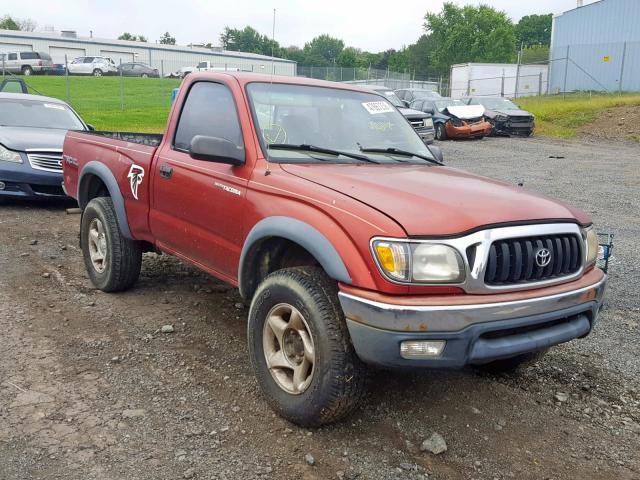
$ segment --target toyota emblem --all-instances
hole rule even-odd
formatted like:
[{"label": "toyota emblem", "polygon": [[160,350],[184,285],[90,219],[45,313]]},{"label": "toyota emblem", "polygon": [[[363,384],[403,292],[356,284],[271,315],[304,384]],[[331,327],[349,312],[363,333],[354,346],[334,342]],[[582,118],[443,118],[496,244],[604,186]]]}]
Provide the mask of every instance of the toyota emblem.
[{"label": "toyota emblem", "polygon": [[545,248],[540,248],[535,255],[535,259],[537,266],[543,268],[550,264],[551,258],[551,253],[549,249]]}]

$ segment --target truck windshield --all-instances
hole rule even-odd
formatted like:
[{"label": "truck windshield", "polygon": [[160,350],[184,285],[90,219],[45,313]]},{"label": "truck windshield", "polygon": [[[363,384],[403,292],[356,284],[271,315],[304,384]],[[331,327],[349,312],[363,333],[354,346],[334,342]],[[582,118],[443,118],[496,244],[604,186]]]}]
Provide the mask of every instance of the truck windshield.
[{"label": "truck windshield", "polygon": [[[389,101],[376,94],[332,88],[301,85],[257,83],[251,83],[247,87],[252,110],[265,157],[272,161],[304,163],[326,160],[318,148],[345,152],[353,155],[334,156],[331,161],[349,163],[361,161],[356,156],[362,156],[364,150],[383,150],[379,152],[370,151],[365,154],[379,163],[399,162],[424,163],[420,157],[396,159],[388,153],[391,148],[400,151],[411,152],[424,157],[433,158],[431,153],[407,121]],[[299,149],[281,147],[282,145],[303,146]],[[304,147],[314,146],[314,151]],[[269,149],[270,144],[279,147]]]},{"label": "truck windshield", "polygon": [[45,128],[71,130],[84,130],[85,127],[72,110],[62,104],[56,103],[48,103],[44,101],[37,101],[21,99],[0,99],[0,126]]}]

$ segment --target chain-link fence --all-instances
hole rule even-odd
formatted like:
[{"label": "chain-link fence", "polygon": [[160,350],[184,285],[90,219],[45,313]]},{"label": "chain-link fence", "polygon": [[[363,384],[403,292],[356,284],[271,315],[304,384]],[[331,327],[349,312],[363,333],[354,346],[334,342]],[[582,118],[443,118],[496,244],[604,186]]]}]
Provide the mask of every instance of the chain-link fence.
[{"label": "chain-link fence", "polygon": [[633,92],[640,92],[640,42],[619,42],[613,43],[590,44],[559,46],[553,48],[550,55],[548,94],[562,94],[576,92],[595,91],[612,93]]}]

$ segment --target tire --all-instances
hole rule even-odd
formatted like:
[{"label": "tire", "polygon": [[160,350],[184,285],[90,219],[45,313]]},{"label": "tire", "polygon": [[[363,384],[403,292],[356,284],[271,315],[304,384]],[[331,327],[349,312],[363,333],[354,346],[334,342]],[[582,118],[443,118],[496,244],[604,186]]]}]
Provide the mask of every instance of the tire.
[{"label": "tire", "polygon": [[437,124],[436,125],[436,129],[435,133],[436,139],[441,141],[447,139],[446,125],[443,123],[439,123]]},{"label": "tire", "polygon": [[539,361],[547,353],[548,349],[530,352],[513,357],[499,360],[482,365],[475,366],[479,369],[489,373],[511,373],[531,365]]},{"label": "tire", "polygon": [[33,70],[32,67],[28,66],[23,66],[21,70],[22,74],[25,76],[30,76],[33,74]]},{"label": "tire", "polygon": [[[259,384],[268,403],[278,414],[291,422],[303,427],[316,427],[336,421],[351,413],[366,392],[367,370],[356,354],[350,340],[344,316],[337,297],[337,286],[320,267],[297,267],[279,270],[271,274],[259,285],[251,303],[248,324],[248,344],[251,363]],[[295,364],[302,372],[297,386],[293,373]],[[270,368],[266,355],[280,360],[273,360]],[[276,322],[268,322],[267,318],[274,318]],[[275,332],[280,331],[279,337]]]},{"label": "tire", "polygon": [[[118,226],[115,210],[110,197],[99,197],[91,200],[83,211],[81,222],[81,236],[80,241],[86,269],[90,279],[95,287],[105,292],[112,292],[125,290],[131,287],[138,279],[141,267],[142,251],[140,242],[124,238]],[[102,261],[98,260],[102,255]]]},{"label": "tire", "polygon": [[141,78],[148,78],[148,74],[144,73],[141,75]]},{"label": "tire", "polygon": [[101,69],[94,69],[92,74],[93,74],[94,77],[99,77],[103,76],[103,73]]}]

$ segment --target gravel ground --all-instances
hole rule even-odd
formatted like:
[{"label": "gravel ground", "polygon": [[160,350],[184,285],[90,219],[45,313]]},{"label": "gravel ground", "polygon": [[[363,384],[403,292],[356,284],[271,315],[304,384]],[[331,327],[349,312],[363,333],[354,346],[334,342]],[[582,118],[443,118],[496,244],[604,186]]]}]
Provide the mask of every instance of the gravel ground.
[{"label": "gravel ground", "polygon": [[[78,246],[78,215],[66,215],[64,205],[3,201],[0,209],[0,479],[250,479],[255,478],[306,479],[640,479],[640,384],[638,287],[640,186],[637,145],[500,138],[442,144],[447,164],[513,182],[582,207],[592,214],[599,228],[617,233],[608,296],[599,325],[590,337],[554,348],[542,361],[514,376],[492,376],[471,370],[410,373],[374,372],[370,395],[357,413],[341,424],[314,430],[300,429],[273,415],[261,398],[247,360],[245,325],[247,313],[235,291],[168,256],[146,255],[141,279],[132,291],[111,295],[94,290],[87,279]],[[422,442],[436,432],[443,437],[448,449],[439,455],[421,451]],[[173,333],[162,333],[163,325],[173,325]]]}]

